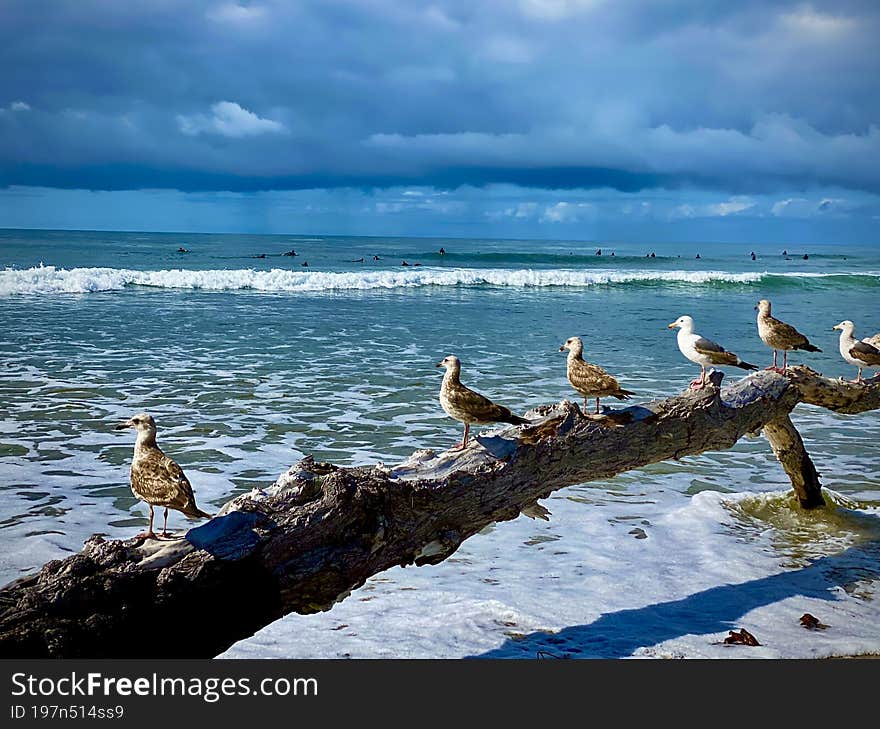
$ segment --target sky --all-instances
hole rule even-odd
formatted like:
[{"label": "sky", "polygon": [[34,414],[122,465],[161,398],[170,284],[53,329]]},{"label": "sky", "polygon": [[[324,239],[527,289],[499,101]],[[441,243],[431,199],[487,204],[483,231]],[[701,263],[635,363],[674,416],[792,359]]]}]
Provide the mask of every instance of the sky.
[{"label": "sky", "polygon": [[613,240],[773,241],[880,244],[880,4],[876,0],[823,2],[672,0],[150,0],[0,0],[0,227],[273,233],[456,236]]}]

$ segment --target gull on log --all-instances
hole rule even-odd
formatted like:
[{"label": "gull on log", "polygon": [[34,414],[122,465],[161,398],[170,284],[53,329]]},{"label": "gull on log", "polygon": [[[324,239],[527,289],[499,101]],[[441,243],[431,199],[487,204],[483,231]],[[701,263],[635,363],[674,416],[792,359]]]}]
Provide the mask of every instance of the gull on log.
[{"label": "gull on log", "polygon": [[679,349],[685,357],[701,366],[701,376],[690,383],[691,388],[696,390],[703,389],[706,383],[706,366],[732,366],[747,370],[758,370],[758,367],[742,360],[735,354],[726,350],[720,345],[713,341],[703,337],[693,331],[694,325],[693,318],[685,314],[666,326],[670,329],[678,328],[677,341]]},{"label": "gull on log", "polygon": [[559,352],[568,350],[566,366],[567,378],[572,387],[584,397],[584,412],[588,408],[587,399],[592,397],[596,399],[596,414],[600,413],[600,398],[611,396],[621,400],[626,400],[636,393],[621,388],[617,380],[600,366],[588,362],[583,359],[583,343],[581,337],[571,337],[559,348]]},{"label": "gull on log", "polygon": [[116,426],[115,430],[134,429],[137,435],[130,472],[130,484],[132,492],[137,498],[147,503],[149,508],[149,525],[147,531],[136,536],[140,538],[159,539],[153,530],[154,506],[165,506],[162,537],[168,537],[167,527],[168,509],[171,508],[179,511],[189,518],[211,518],[211,515],[201,510],[197,506],[191,484],[179,465],[159,448],[156,441],[157,428],[153,417],[146,413],[141,413]]},{"label": "gull on log", "polygon": [[858,368],[857,378],[851,382],[863,383],[862,368],[880,369],[880,348],[876,347],[864,340],[856,340],[854,336],[854,323],[849,320],[845,320],[831,328],[834,330],[840,330],[839,349],[841,355],[845,361]]},{"label": "gull on log", "polygon": [[451,450],[465,449],[468,441],[470,425],[483,425],[498,422],[517,424],[527,424],[529,421],[512,413],[508,408],[497,404],[462,384],[460,380],[460,359],[451,355],[446,357],[435,366],[446,368],[441,385],[439,397],[442,408],[448,415],[464,424],[463,440]]},{"label": "gull on log", "polygon": [[[773,350],[773,364],[766,369],[784,374],[787,368],[787,352],[791,350],[803,350],[813,352],[822,352],[819,348],[811,344],[805,336],[792,326],[775,318],[771,314],[771,304],[769,300],[763,299],[754,307],[758,311],[757,320],[757,326],[760,339]],[[777,364],[778,349],[783,351],[783,364],[781,370]]]}]

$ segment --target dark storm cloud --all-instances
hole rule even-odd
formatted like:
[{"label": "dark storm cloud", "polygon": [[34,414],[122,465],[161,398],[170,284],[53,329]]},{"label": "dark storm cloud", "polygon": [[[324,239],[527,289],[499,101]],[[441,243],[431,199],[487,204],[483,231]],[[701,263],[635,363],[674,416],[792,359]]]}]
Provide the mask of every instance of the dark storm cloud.
[{"label": "dark storm cloud", "polygon": [[[391,175],[379,173],[355,175],[310,174],[272,177],[244,176],[177,168],[162,168],[121,164],[91,165],[67,168],[48,165],[14,164],[0,170],[0,186],[21,185],[39,187],[49,178],[53,187],[70,189],[125,190],[135,189],[222,190],[238,192],[252,192],[272,190],[299,190],[333,188],[381,188],[422,184],[424,175]],[[438,168],[431,173],[431,186],[439,190],[456,188],[464,184],[483,186],[498,183],[512,183],[527,187],[560,189],[595,188],[610,188],[626,192],[634,192],[660,186],[662,177],[655,175],[639,175],[620,170],[580,168],[501,169],[469,167],[469,168]]]},{"label": "dark storm cloud", "polygon": [[409,0],[291,2],[149,2],[5,0],[0,18],[0,67],[16,71],[0,75],[0,183],[100,189],[262,190],[424,184],[440,188],[508,182],[527,187],[639,189],[696,185],[737,193],[826,186],[880,191],[880,55],[876,50],[880,15],[874,2],[602,2],[598,0],[526,0],[482,3]]}]

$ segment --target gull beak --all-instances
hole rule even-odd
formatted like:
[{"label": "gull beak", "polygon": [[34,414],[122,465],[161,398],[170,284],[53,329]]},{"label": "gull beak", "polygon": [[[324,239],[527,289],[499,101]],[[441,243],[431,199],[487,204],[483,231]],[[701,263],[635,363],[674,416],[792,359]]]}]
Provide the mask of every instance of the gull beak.
[{"label": "gull beak", "polygon": [[756,305],[753,309],[757,311],[759,307]]},{"label": "gull beak", "polygon": [[677,327],[677,326],[676,322],[673,322],[669,324],[667,326],[668,329],[673,329]]},{"label": "gull beak", "polygon": [[832,331],[837,330],[839,329],[839,325],[836,325],[832,327]]},{"label": "gull beak", "polygon": [[114,430],[124,430],[133,427],[133,424],[131,420],[119,424],[114,427]]},{"label": "gull beak", "polygon": [[445,364],[441,361],[442,362],[438,362],[435,366],[438,368],[445,366],[443,365]]},{"label": "gull beak", "polygon": [[565,350],[566,349],[565,345],[561,345],[563,346],[560,346],[558,351],[561,352]]}]

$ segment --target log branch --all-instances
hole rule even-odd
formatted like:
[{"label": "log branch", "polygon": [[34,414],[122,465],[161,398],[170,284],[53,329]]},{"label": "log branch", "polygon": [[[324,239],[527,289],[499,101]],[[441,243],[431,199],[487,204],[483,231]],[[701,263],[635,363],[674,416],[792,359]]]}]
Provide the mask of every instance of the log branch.
[{"label": "log branch", "polygon": [[860,383],[839,379],[825,378],[805,365],[788,368],[786,375],[790,383],[798,389],[801,401],[843,414],[856,414],[880,408],[880,374]]},{"label": "log branch", "polygon": [[[614,476],[656,462],[730,448],[744,435],[764,430],[805,508],[818,506],[822,498],[818,476],[788,415],[800,401],[853,414],[880,407],[880,380],[856,385],[827,379],[799,366],[784,376],[765,370],[720,389],[721,373],[712,373],[709,388],[593,416],[567,400],[530,411],[531,425],[486,433],[461,452],[420,450],[399,465],[343,468],[306,458],[278,479],[274,486],[231,499],[214,519],[174,541],[118,541],[92,536],[78,555],[45,564],[40,571],[0,589],[0,657],[211,657],[286,614],[328,610],[372,576],[393,566],[436,564],[454,553],[463,541],[492,523],[525,515],[546,519],[548,511],[537,502],[559,488]],[[225,619],[200,626],[199,619],[220,611]]]},{"label": "log branch", "polygon": [[805,509],[811,509],[824,506],[825,502],[822,496],[818,473],[804,446],[803,440],[788,415],[783,415],[769,422],[764,427],[764,432],[776,457],[789,477],[801,507]]}]

